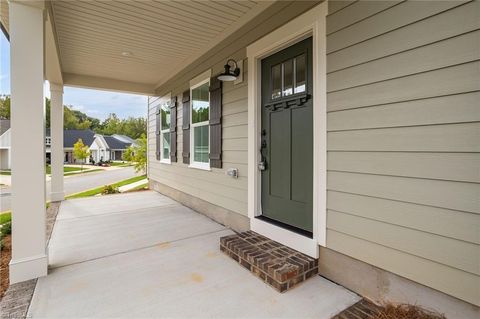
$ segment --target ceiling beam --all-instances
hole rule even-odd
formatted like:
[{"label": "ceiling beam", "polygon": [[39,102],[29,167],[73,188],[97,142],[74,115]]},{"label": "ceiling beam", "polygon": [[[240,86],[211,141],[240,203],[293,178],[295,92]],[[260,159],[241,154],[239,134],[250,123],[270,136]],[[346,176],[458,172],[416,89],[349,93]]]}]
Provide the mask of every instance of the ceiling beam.
[{"label": "ceiling beam", "polygon": [[[45,25],[45,74],[46,78],[49,82],[59,84],[63,84],[62,72],[59,49],[58,48],[57,39],[55,30],[55,26],[51,10],[47,10]],[[49,8],[51,9],[50,3]]]},{"label": "ceiling beam", "polygon": [[154,89],[153,85],[146,84],[119,80],[99,77],[84,75],[68,73],[63,73],[63,77],[64,85],[67,86],[83,88],[111,91],[145,95],[154,95]]}]

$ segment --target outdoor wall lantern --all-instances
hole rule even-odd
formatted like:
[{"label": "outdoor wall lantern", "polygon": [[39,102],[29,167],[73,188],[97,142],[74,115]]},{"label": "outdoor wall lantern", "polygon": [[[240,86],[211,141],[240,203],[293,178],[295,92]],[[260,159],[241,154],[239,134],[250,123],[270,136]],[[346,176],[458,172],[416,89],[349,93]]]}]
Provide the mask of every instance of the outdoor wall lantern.
[{"label": "outdoor wall lantern", "polygon": [[[236,61],[230,58],[224,66],[224,72],[217,77],[219,81],[235,81],[240,74],[240,69],[238,66]],[[231,70],[232,66],[231,64],[234,64],[234,68],[233,71]]]}]

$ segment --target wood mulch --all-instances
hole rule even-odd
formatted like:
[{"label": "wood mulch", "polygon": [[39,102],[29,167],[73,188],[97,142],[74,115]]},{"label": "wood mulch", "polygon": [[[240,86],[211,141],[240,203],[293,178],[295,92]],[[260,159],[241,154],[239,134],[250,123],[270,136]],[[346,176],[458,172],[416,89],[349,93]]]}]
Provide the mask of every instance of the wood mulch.
[{"label": "wood mulch", "polygon": [[4,248],[1,250],[0,255],[0,299],[2,298],[7,289],[9,285],[9,264],[11,257],[11,235],[8,235],[3,238],[4,244]]},{"label": "wood mulch", "polygon": [[423,309],[420,307],[414,305],[402,304],[398,305],[388,304],[381,306],[376,305],[370,301],[363,299],[356,303],[335,316],[331,319],[447,319],[443,315]]}]

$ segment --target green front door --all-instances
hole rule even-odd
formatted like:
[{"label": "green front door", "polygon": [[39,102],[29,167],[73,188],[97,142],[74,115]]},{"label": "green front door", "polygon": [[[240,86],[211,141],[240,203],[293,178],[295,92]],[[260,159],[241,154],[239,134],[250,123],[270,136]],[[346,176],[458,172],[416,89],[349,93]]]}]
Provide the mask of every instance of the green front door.
[{"label": "green front door", "polygon": [[308,233],[312,233],[313,217],[312,207],[313,195],[313,103],[312,80],[312,37],[298,43],[262,60],[262,113],[261,146],[262,162],[258,165],[261,172],[261,189],[262,218],[270,220],[285,227]]}]

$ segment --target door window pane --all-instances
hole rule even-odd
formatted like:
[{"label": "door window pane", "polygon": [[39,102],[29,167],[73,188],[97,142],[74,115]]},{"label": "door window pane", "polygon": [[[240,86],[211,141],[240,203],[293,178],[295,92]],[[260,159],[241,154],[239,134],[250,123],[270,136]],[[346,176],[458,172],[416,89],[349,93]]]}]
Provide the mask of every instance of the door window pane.
[{"label": "door window pane", "polygon": [[170,108],[168,104],[163,104],[161,107],[161,130],[166,129],[170,127]]},{"label": "door window pane", "polygon": [[196,162],[209,163],[209,126],[207,125],[200,126],[194,127],[194,146],[193,144],[194,161]]},{"label": "door window pane", "polygon": [[209,119],[209,82],[202,85],[193,89],[192,90],[192,123],[198,123],[210,120]]},{"label": "door window pane", "polygon": [[282,79],[281,64],[279,64],[272,67],[271,78],[272,76],[272,99],[275,99],[281,97],[282,91]]},{"label": "door window pane", "polygon": [[162,133],[162,138],[163,136],[162,143],[162,158],[164,159],[168,159],[170,156],[170,133],[165,132],[167,133]]},{"label": "door window pane", "polygon": [[305,55],[303,54],[295,58],[295,93],[298,93],[305,92],[306,88],[306,70]]},{"label": "door window pane", "polygon": [[291,59],[283,63],[283,76],[284,80],[283,91],[283,96],[288,96],[293,94],[293,60]]}]

